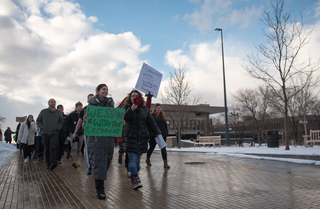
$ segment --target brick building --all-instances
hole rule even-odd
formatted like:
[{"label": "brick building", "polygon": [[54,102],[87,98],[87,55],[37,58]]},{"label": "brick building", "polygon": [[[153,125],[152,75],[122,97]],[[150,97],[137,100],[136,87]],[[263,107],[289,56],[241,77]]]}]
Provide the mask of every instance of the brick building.
[{"label": "brick building", "polygon": [[[240,141],[247,142],[251,142],[253,138],[257,143],[257,125],[251,117],[245,117],[243,121],[235,123],[229,123],[229,137],[230,145]],[[288,138],[290,144],[302,144],[303,140],[303,135],[305,135],[305,131],[303,122],[303,117],[288,117]],[[274,130],[278,131],[279,135],[279,140],[280,144],[284,144],[284,118],[275,118],[271,119],[268,119],[261,125],[262,129],[262,143],[267,143],[267,137],[266,135],[267,131]],[[306,118],[306,130],[308,135],[310,130],[320,130],[320,116],[314,115],[307,115]],[[220,125],[213,125],[213,131],[214,135],[222,135],[222,137],[225,141],[225,124]]]},{"label": "brick building", "polygon": [[[181,112],[180,118],[183,118],[182,125],[182,138],[185,139],[195,138],[197,133],[199,132],[203,135],[208,135],[213,130],[212,121],[209,117],[210,114],[214,114],[224,112],[224,107],[210,106],[209,104],[189,105],[183,105],[177,106],[179,105],[165,104],[161,104],[162,109],[165,114],[168,126],[169,134],[170,136],[176,135],[178,122],[177,119],[179,116],[178,112],[180,108],[180,114]],[[155,104],[152,103],[151,110],[154,108]]]}]

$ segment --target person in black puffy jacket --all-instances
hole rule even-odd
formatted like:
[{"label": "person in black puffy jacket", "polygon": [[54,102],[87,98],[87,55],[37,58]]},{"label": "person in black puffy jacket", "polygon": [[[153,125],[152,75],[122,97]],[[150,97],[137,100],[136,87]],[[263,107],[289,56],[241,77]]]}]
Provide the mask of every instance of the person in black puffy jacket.
[{"label": "person in black puffy jacket", "polygon": [[[128,154],[129,161],[128,165],[133,189],[137,189],[142,187],[140,179],[138,175],[138,171],[140,167],[140,162],[142,153],[146,153],[148,149],[148,138],[149,140],[148,131],[148,127],[158,137],[161,133],[161,132],[150,113],[145,105],[144,99],[141,93],[136,90],[134,90],[129,93],[124,107],[126,109],[125,116],[125,123],[123,133],[123,147],[124,151]],[[140,104],[134,102],[136,98],[140,98],[141,102]]]}]

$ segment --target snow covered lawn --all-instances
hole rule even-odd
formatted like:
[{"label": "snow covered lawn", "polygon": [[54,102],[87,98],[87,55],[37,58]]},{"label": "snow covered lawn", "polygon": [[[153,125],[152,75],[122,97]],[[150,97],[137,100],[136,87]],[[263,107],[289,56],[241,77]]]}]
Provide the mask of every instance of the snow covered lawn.
[{"label": "snow covered lawn", "polygon": [[9,163],[10,160],[15,152],[19,151],[16,147],[16,146],[12,144],[8,144],[2,141],[0,143],[0,167],[5,164]]},{"label": "snow covered lawn", "polygon": [[284,158],[270,157],[251,155],[247,154],[266,154],[271,155],[269,154],[280,155],[305,155],[309,156],[313,155],[316,156],[320,156],[320,146],[308,147],[300,146],[294,147],[296,146],[290,146],[290,150],[285,150],[285,146],[281,146],[278,148],[269,148],[265,145],[258,147],[257,145],[254,147],[249,147],[248,144],[244,144],[244,147],[237,147],[233,146],[227,147],[221,147],[217,146],[216,148],[210,147],[212,148],[206,147],[197,147],[193,148],[193,147],[177,149],[179,148],[167,148],[168,150],[175,151],[180,152],[178,151],[189,152],[201,152],[209,154],[229,156],[241,158],[264,159],[272,160],[283,161],[298,163],[311,164],[320,165],[320,161],[314,160],[299,159],[291,158]]}]

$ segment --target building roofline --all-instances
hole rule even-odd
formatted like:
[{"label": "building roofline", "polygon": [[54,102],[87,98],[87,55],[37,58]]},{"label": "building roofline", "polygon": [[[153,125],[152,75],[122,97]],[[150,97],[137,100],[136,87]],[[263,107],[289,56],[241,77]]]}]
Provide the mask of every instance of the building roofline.
[{"label": "building roofline", "polygon": [[[182,111],[185,111],[199,113],[203,113],[214,114],[224,112],[224,107],[216,106],[211,106],[208,104],[198,104],[196,105],[181,105],[182,109]],[[161,106],[164,112],[175,112],[178,105],[170,104],[161,104]],[[155,103],[151,104],[151,110],[154,108],[155,104],[153,104]]]}]

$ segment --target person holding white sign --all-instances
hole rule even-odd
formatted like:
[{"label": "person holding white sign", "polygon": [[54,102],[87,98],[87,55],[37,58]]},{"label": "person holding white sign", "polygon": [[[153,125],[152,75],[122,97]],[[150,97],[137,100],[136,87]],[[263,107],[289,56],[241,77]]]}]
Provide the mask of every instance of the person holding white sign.
[{"label": "person holding white sign", "polygon": [[137,189],[142,187],[142,185],[138,173],[140,166],[141,155],[147,152],[148,148],[148,128],[157,136],[161,136],[161,132],[145,104],[144,98],[140,92],[136,90],[134,90],[129,93],[124,107],[126,110],[124,119],[125,123],[123,131],[123,148],[125,152],[127,152],[129,160],[128,167],[132,184],[132,188],[136,190]]},{"label": "person holding white sign", "polygon": [[[160,130],[161,130],[164,141],[166,141],[166,138],[168,134],[167,123],[163,110],[161,109],[161,105],[158,103],[157,103],[151,113],[156,123]],[[150,158],[153,152],[156,145],[155,135],[150,131],[150,136],[149,145],[150,145],[149,149],[147,153],[147,157],[146,162],[148,166],[151,166]],[[164,168],[168,168],[169,169],[170,167],[167,162],[167,156],[166,147],[162,147],[161,152],[162,158],[164,162]]]}]

